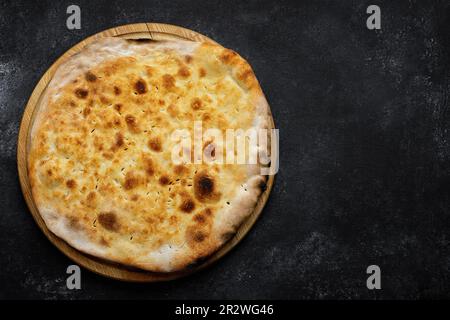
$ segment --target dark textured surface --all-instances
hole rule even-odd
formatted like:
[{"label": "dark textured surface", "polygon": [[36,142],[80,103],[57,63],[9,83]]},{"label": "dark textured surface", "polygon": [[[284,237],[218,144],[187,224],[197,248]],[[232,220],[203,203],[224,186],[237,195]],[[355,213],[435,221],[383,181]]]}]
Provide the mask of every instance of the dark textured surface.
[{"label": "dark textured surface", "polygon": [[[376,1],[382,11],[382,31],[370,31],[365,27],[367,1],[320,1],[283,3],[279,1],[138,1],[75,1],[82,9],[82,30],[70,31],[65,28],[67,1],[2,2],[0,6],[0,182],[0,298],[289,298],[450,298],[450,147],[448,95],[449,91],[449,1]],[[280,135],[280,171],[270,199],[260,219],[248,235],[232,252],[211,268],[179,281],[156,284],[131,284],[112,281],[82,270],[82,290],[74,292],[65,289],[66,268],[71,262],[54,247],[39,230],[28,211],[20,190],[16,168],[16,144],[19,122],[27,100],[38,80],[55,59],[85,37],[110,27],[135,22],[164,22],[180,25],[198,31],[239,52],[250,61],[269,100]],[[366,288],[366,267],[371,264],[380,265],[382,272],[382,290],[370,291]]]}]

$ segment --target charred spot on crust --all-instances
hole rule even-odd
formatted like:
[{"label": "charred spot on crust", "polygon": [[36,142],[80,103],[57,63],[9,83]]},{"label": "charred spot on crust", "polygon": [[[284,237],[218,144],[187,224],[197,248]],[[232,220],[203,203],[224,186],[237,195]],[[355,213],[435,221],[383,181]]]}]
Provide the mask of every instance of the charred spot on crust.
[{"label": "charred spot on crust", "polygon": [[184,66],[182,67],[178,70],[178,75],[179,75],[184,78],[186,78],[190,76],[190,72],[188,68]]},{"label": "charred spot on crust", "polygon": [[250,69],[246,69],[246,70],[239,74],[238,77],[240,80],[244,82],[248,80],[247,79],[253,76],[254,76],[253,71]]},{"label": "charred spot on crust", "polygon": [[89,192],[86,198],[87,204],[87,206],[91,208],[95,208],[96,204],[96,193],[94,191],[90,191],[92,192]]},{"label": "charred spot on crust", "polygon": [[79,98],[81,99],[85,99],[88,95],[88,90],[80,88],[77,88],[75,91],[75,95]]},{"label": "charred spot on crust", "polygon": [[162,76],[162,79],[164,88],[169,90],[175,86],[175,78],[172,76],[168,74],[166,74]]},{"label": "charred spot on crust", "polygon": [[170,104],[167,109],[168,113],[173,117],[176,117],[178,113],[177,106],[174,104]]},{"label": "charred spot on crust", "polygon": [[193,220],[199,224],[203,224],[207,221],[206,220],[205,216],[201,214],[198,214],[194,216],[193,219]]},{"label": "charred spot on crust", "polygon": [[149,148],[156,152],[160,152],[162,150],[162,146],[161,141],[159,137],[154,137],[149,140],[148,143]]},{"label": "charred spot on crust", "polygon": [[120,115],[123,105],[119,103],[120,104],[116,104],[115,103],[114,108]]},{"label": "charred spot on crust", "polygon": [[134,87],[137,93],[139,94],[143,94],[147,92],[147,86],[143,79],[142,81],[141,79],[135,82]]},{"label": "charred spot on crust", "polygon": [[102,246],[109,247],[110,244],[109,243],[104,237],[101,237],[100,242],[99,242]]},{"label": "charred spot on crust", "polygon": [[87,107],[83,109],[83,116],[86,117],[91,113],[91,108]]},{"label": "charred spot on crust", "polygon": [[107,98],[104,96],[100,96],[100,102],[105,105],[110,105],[111,103],[111,101]]},{"label": "charred spot on crust", "polygon": [[172,225],[176,225],[178,224],[178,220],[179,220],[177,216],[173,215],[174,216],[170,216],[169,221],[170,224]]},{"label": "charred spot on crust", "polygon": [[183,212],[190,213],[195,209],[195,203],[190,199],[184,199],[181,204],[180,208]]},{"label": "charred spot on crust", "polygon": [[114,94],[116,95],[120,95],[121,93],[121,89],[119,87],[115,86],[114,86],[113,90],[114,88]]},{"label": "charred spot on crust", "polygon": [[176,165],[174,168],[174,172],[178,175],[180,175],[185,172],[187,171],[187,169],[184,165],[180,164],[181,165]]},{"label": "charred spot on crust", "polygon": [[113,149],[117,149],[123,146],[124,144],[124,138],[122,133],[121,132],[117,132],[119,133],[116,133],[115,138],[115,143]]},{"label": "charred spot on crust", "polygon": [[134,116],[130,115],[126,115],[125,119],[127,124],[133,126],[137,125],[136,124],[136,118]]},{"label": "charred spot on crust", "polygon": [[85,77],[86,81],[91,82],[95,82],[97,80],[97,76],[91,72],[89,71],[85,73]]},{"label": "charred spot on crust", "polygon": [[130,131],[135,132],[139,132],[139,127],[138,129],[137,121],[135,117],[131,115],[126,115],[125,118],[125,120]]},{"label": "charred spot on crust", "polygon": [[212,118],[211,117],[208,113],[204,113],[202,116],[202,120],[204,121],[208,121]]},{"label": "charred spot on crust", "polygon": [[189,55],[186,55],[184,59],[186,63],[191,63],[193,61],[193,57]]},{"label": "charred spot on crust", "polygon": [[203,194],[207,195],[211,193],[212,193],[214,187],[214,183],[212,179],[211,179],[207,176],[202,176],[198,181],[200,182],[198,183],[199,189]]},{"label": "charred spot on crust", "polygon": [[133,195],[132,195],[130,199],[132,200],[130,201],[137,201],[139,199],[139,195],[135,194]]},{"label": "charred spot on crust", "polygon": [[148,77],[152,77],[154,73],[154,68],[150,67],[152,66],[147,66],[147,64],[145,67],[146,73]]},{"label": "charred spot on crust", "polygon": [[97,220],[103,228],[107,229],[107,230],[116,232],[119,228],[119,223],[118,223],[116,214],[113,212],[103,212],[98,215]]},{"label": "charred spot on crust", "polygon": [[201,77],[205,77],[206,75],[206,71],[205,69],[201,67],[200,69],[199,67],[199,76]]},{"label": "charred spot on crust", "polygon": [[115,118],[113,122],[114,125],[118,127],[119,125],[120,127],[121,122],[122,121],[118,118]]},{"label": "charred spot on crust", "polygon": [[76,230],[80,230],[81,228],[81,226],[77,217],[68,217],[68,223],[69,227]]},{"label": "charred spot on crust", "polygon": [[202,229],[197,225],[190,225],[186,230],[185,236],[187,241],[187,244],[192,247],[196,247],[200,245],[203,241],[207,239],[208,235],[207,231]]},{"label": "charred spot on crust", "polygon": [[225,49],[220,57],[220,60],[225,63],[230,63],[232,59],[236,56],[237,56],[237,53],[229,49]]},{"label": "charred spot on crust", "polygon": [[197,110],[201,108],[202,106],[202,102],[199,98],[196,98],[192,99],[191,103],[191,107],[192,109]]},{"label": "charred spot on crust", "polygon": [[124,184],[124,188],[128,190],[132,189],[137,186],[138,182],[136,178],[132,177],[128,178],[127,177]]},{"label": "charred spot on crust", "polygon": [[147,159],[144,160],[144,167],[145,171],[148,176],[153,176],[154,174],[154,167],[152,159],[147,158]]},{"label": "charred spot on crust", "polygon": [[76,184],[75,180],[71,179],[70,179],[66,181],[66,186],[71,189],[75,188]]},{"label": "charred spot on crust", "polygon": [[170,179],[165,175],[161,176],[159,179],[159,183],[162,185],[168,185],[170,181]]},{"label": "charred spot on crust", "polygon": [[130,172],[128,172],[125,177],[125,180],[124,185],[123,185],[126,190],[130,190],[138,186],[139,182],[139,180]]},{"label": "charred spot on crust", "polygon": [[214,190],[214,183],[213,179],[206,174],[204,173],[200,173],[202,174],[197,174],[194,178],[194,188],[195,194],[198,199],[202,199],[210,197],[213,194]]},{"label": "charred spot on crust", "polygon": [[202,242],[206,239],[207,235],[202,231],[200,230],[198,230],[193,233],[193,240],[196,242]]},{"label": "charred spot on crust", "polygon": [[110,152],[104,152],[102,155],[103,157],[109,160],[110,160],[115,156]]},{"label": "charred spot on crust", "polygon": [[96,193],[92,191],[87,195],[87,200],[90,201],[91,201],[95,200],[96,196]]}]

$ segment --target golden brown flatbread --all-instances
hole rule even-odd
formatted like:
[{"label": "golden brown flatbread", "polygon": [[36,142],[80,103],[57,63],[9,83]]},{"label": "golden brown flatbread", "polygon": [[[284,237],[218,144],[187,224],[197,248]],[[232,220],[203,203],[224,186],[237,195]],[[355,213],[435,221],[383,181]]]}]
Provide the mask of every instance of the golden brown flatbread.
[{"label": "golden brown flatbread", "polygon": [[203,142],[213,157],[211,162],[195,163],[190,149],[189,161],[174,164],[172,151],[180,140],[173,139],[173,132],[182,128],[194,136],[195,121],[202,121],[202,127],[218,128],[220,132],[230,129],[268,128],[270,119],[268,105],[250,65],[236,53],[217,45],[184,41],[144,42],[129,41],[118,38],[104,38],[91,44],[59,67],[44,93],[32,129],[28,163],[29,175],[34,200],[49,230],[80,251],[115,262],[152,271],[168,272],[182,269],[213,253],[224,244],[253,210],[265,184],[266,178],[260,174],[260,164],[221,164],[214,161],[215,153],[223,152],[223,144],[212,139]]}]

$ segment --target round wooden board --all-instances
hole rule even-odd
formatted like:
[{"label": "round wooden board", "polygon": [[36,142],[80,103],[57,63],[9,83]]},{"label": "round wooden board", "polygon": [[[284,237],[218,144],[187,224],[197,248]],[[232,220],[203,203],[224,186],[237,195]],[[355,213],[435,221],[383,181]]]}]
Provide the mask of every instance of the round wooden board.
[{"label": "round wooden board", "polygon": [[[30,129],[33,122],[35,111],[41,96],[58,66],[87,45],[98,38],[115,36],[130,39],[140,39],[163,40],[180,39],[193,41],[217,43],[215,41],[194,31],[173,25],[153,23],[138,23],[112,28],[96,34],[80,42],[66,52],[47,70],[38,83],[29,99],[24,112],[19,131],[17,152],[19,177],[23,194],[32,215],[38,225],[45,235],[56,247],[77,264],[86,268],[98,274],[111,278],[125,281],[140,282],[147,282],[166,281],[182,277],[207,267],[231,250],[246,234],[258,218],[269,196],[275,176],[269,176],[267,188],[260,198],[253,213],[241,226],[235,236],[230,239],[225,245],[201,264],[191,269],[179,272],[165,273],[156,273],[127,267],[109,262],[83,253],[72,247],[48,230],[34,203],[28,178],[27,161],[27,154],[30,138]],[[272,118],[272,128],[274,126]]]}]

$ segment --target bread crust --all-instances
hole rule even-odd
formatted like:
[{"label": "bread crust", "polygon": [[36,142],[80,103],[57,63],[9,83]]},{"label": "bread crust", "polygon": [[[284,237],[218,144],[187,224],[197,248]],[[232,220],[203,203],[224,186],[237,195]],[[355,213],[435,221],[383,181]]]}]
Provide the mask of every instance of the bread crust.
[{"label": "bread crust", "polygon": [[[201,120],[222,130],[226,128],[261,129],[270,128],[270,111],[265,97],[249,64],[234,51],[212,44],[178,41],[140,43],[116,38],[105,38],[92,43],[59,67],[42,96],[31,131],[31,141],[28,160],[29,177],[33,196],[38,209],[49,230],[78,250],[107,260],[156,272],[171,272],[185,269],[217,251],[237,230],[254,209],[266,183],[266,177],[260,174],[260,164],[237,165],[203,164],[172,165],[167,157],[174,143],[166,139],[171,130],[179,128],[189,129],[194,121]],[[257,148],[248,152],[259,152]]]}]

